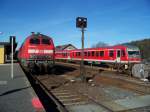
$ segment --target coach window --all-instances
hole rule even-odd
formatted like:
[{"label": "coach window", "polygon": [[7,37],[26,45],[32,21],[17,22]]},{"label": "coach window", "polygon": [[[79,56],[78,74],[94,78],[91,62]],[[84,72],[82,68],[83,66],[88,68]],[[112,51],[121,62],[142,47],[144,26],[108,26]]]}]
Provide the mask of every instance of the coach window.
[{"label": "coach window", "polygon": [[30,44],[40,44],[40,40],[36,38],[31,38],[30,40]]},{"label": "coach window", "polygon": [[42,44],[45,44],[50,45],[51,44],[49,39],[42,39]]},{"label": "coach window", "polygon": [[84,52],[84,56],[87,56],[87,52]]},{"label": "coach window", "polygon": [[112,57],[114,56],[114,51],[112,50],[109,51],[109,56]]},{"label": "coach window", "polygon": [[90,56],[90,52],[88,52],[88,56]]},{"label": "coach window", "polygon": [[93,51],[92,51],[92,55],[93,57],[95,52]]},{"label": "coach window", "polygon": [[96,57],[100,56],[99,55],[99,52],[97,50],[96,52]]},{"label": "coach window", "polygon": [[104,51],[100,51],[100,56],[103,57],[104,55]]},{"label": "coach window", "polygon": [[79,52],[77,52],[77,56],[79,56]]},{"label": "coach window", "polygon": [[78,56],[78,52],[76,52],[76,56]]},{"label": "coach window", "polygon": [[79,57],[81,54],[81,52],[79,52]]},{"label": "coach window", "polygon": [[121,50],[121,56],[124,57],[125,57],[125,51],[123,50]]}]

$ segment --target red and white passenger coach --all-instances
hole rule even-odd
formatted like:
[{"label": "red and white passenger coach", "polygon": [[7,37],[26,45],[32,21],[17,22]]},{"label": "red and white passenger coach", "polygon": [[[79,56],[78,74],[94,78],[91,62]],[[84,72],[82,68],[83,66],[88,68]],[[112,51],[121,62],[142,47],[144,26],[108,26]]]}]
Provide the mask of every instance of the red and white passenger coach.
[{"label": "red and white passenger coach", "polygon": [[[141,62],[140,51],[138,47],[126,45],[118,45],[116,46],[103,47],[97,48],[88,48],[84,49],[84,61],[86,62],[99,63],[105,63],[110,65],[117,64],[128,65],[129,63],[132,64],[139,63]],[[56,51],[55,57],[57,60],[61,60],[76,61],[80,61],[81,59],[81,49],[78,49],[74,50],[68,50]]]}]

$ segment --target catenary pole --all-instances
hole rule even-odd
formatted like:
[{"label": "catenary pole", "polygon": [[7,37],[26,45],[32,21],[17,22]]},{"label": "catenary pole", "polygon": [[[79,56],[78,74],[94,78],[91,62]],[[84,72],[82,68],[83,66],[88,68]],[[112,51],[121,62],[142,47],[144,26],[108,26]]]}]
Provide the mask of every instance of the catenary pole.
[{"label": "catenary pole", "polygon": [[11,52],[12,50],[11,55],[11,78],[13,79],[14,78],[13,69],[13,37],[11,37]]}]

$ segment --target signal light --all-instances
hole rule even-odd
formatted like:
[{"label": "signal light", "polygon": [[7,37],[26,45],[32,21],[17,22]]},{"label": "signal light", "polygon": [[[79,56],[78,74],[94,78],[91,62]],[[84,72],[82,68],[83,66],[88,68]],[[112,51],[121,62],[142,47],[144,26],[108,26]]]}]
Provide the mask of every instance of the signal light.
[{"label": "signal light", "polygon": [[76,20],[76,27],[79,28],[86,28],[87,26],[87,18],[83,17],[77,17]]}]

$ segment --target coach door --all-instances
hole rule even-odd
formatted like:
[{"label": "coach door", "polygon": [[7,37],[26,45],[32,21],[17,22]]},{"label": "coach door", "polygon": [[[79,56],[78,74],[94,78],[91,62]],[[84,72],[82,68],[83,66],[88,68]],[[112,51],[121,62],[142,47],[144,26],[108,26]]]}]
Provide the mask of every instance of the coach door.
[{"label": "coach door", "polygon": [[119,62],[120,62],[121,52],[121,50],[117,50],[117,56],[116,61]]},{"label": "coach door", "polygon": [[71,53],[67,52],[67,57],[70,61],[70,54]]}]

